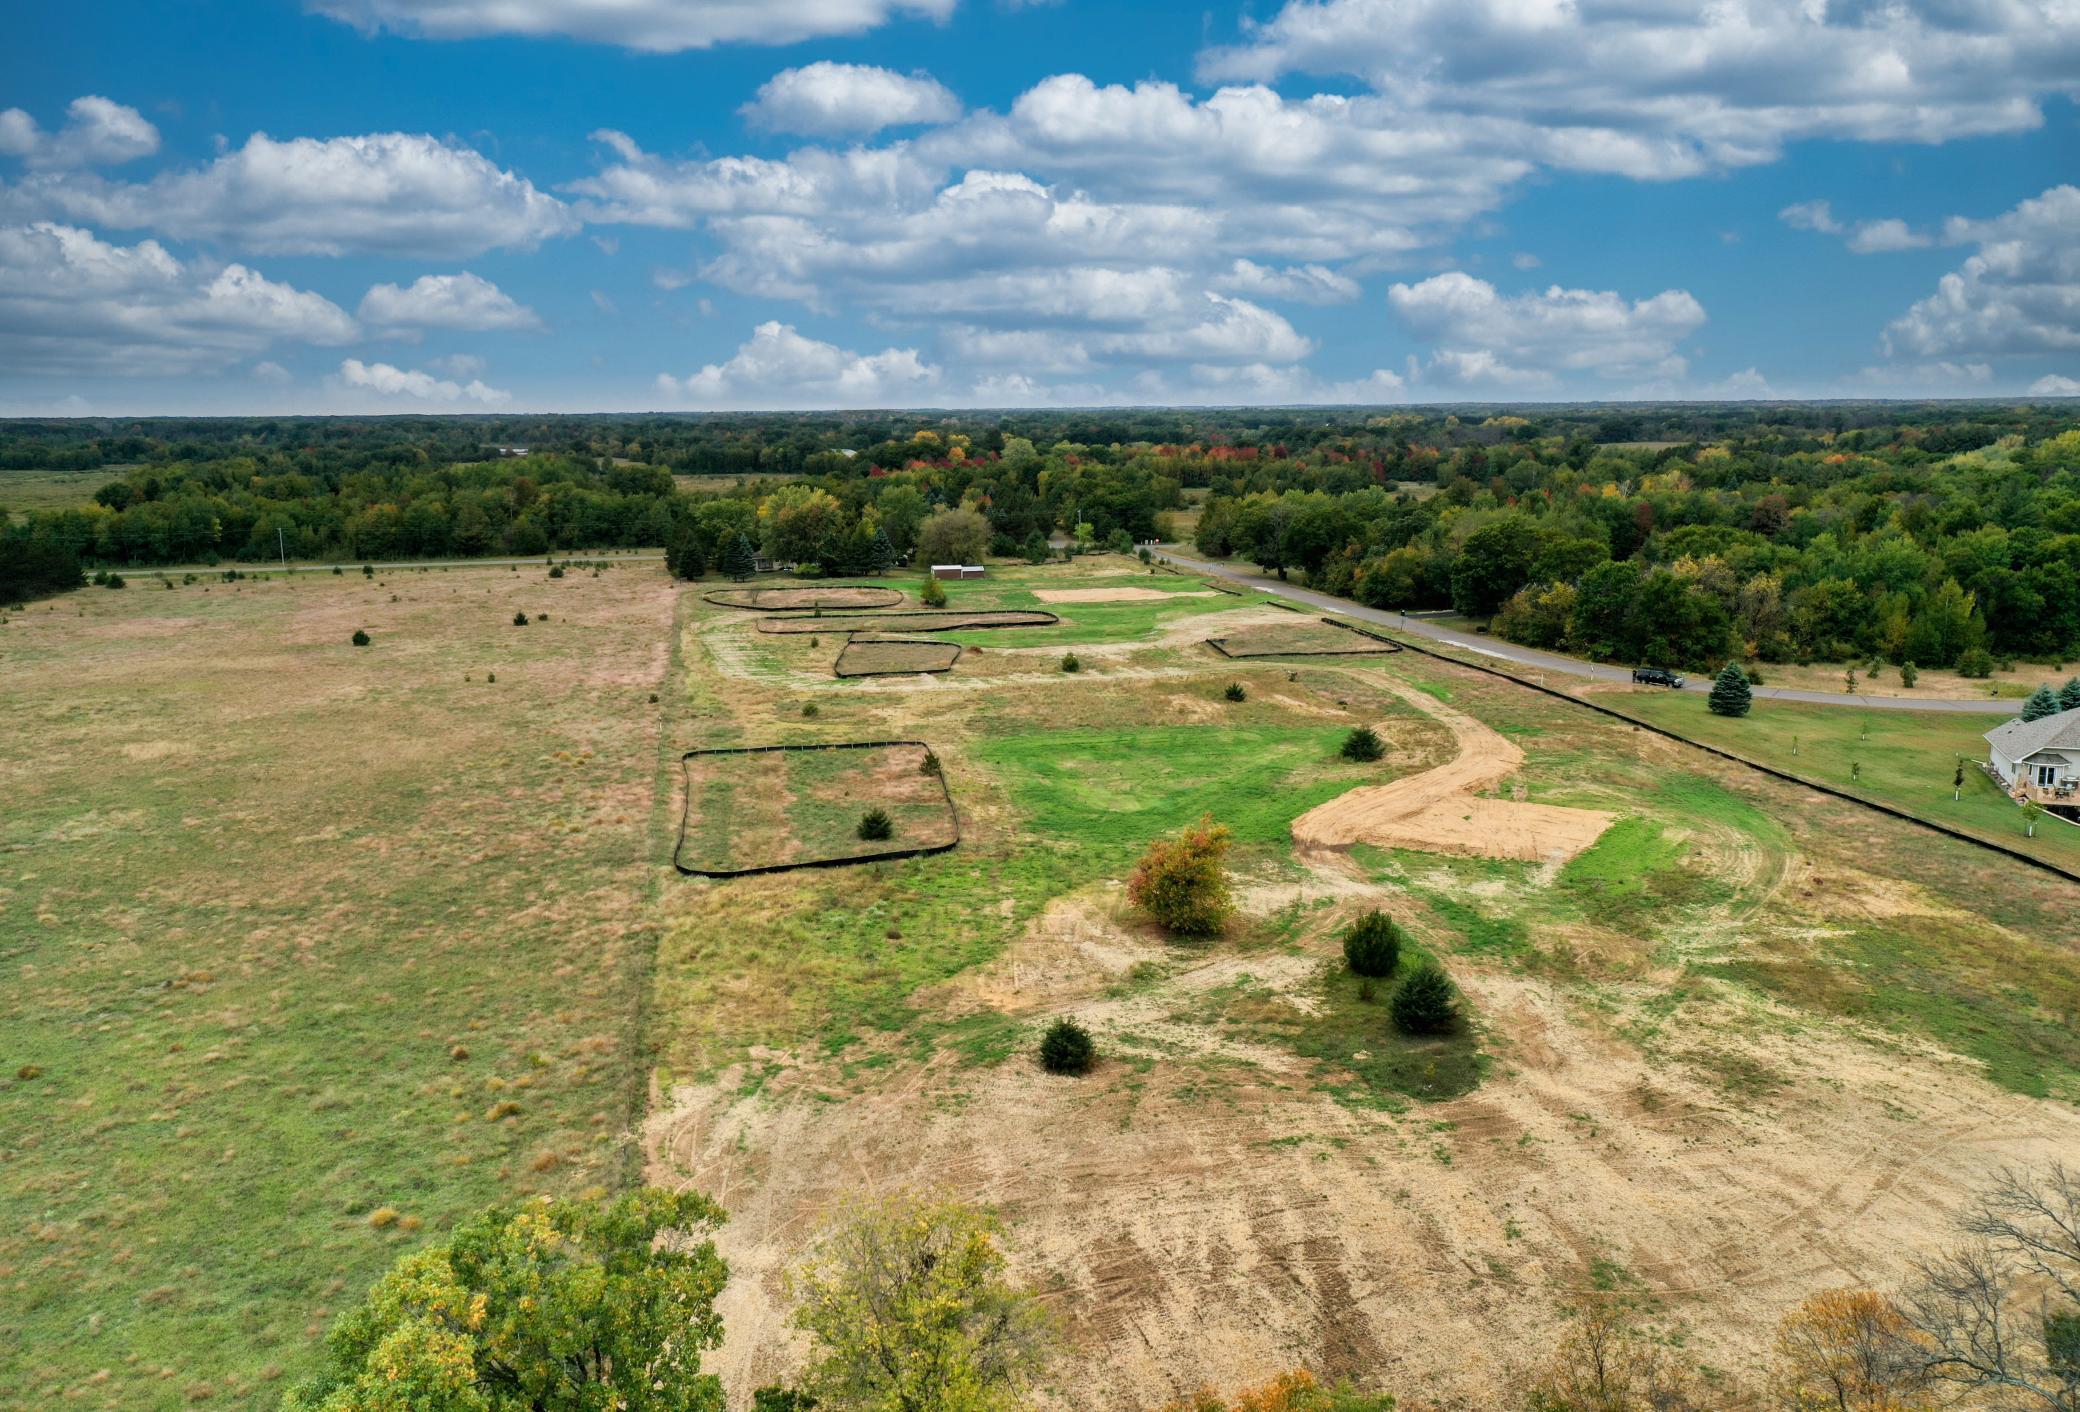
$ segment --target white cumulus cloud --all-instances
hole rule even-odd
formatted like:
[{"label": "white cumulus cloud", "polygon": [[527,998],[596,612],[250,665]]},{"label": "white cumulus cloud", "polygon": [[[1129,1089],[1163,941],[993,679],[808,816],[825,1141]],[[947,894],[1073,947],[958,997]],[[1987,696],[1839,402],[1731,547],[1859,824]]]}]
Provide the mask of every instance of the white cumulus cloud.
[{"label": "white cumulus cloud", "polygon": [[1992,357],[2060,352],[2080,348],[2080,187],[2061,184],[1988,221],[1954,217],[1944,225],[1943,243],[1978,247],[1959,269],[1942,277],[1933,293],[1913,305],[1885,329],[1881,342],[1887,357]]},{"label": "white cumulus cloud", "polygon": [[941,383],[941,370],[923,361],[916,350],[891,348],[875,354],[860,354],[799,334],[792,326],[773,321],[761,324],[731,358],[681,379],[660,373],[656,388],[672,401],[703,408],[863,408],[916,405]]},{"label": "white cumulus cloud", "polygon": [[2050,373],[2038,379],[2029,386],[2028,393],[2033,396],[2054,397],[2080,397],[2080,379]]},{"label": "white cumulus cloud", "polygon": [[817,136],[870,135],[886,127],[949,122],[961,116],[961,104],[951,91],[926,74],[905,75],[880,67],[823,61],[783,71],[766,82],[742,112],[756,125],[775,131]]},{"label": "white cumulus cloud", "polygon": [[1600,377],[1681,376],[1687,367],[1676,346],[1705,322],[1705,311],[1687,291],[1669,289],[1644,300],[1628,301],[1615,292],[1552,288],[1506,297],[1491,284],[1458,270],[1411,284],[1396,283],[1389,289],[1388,304],[1411,330],[1436,345],[1431,372],[1441,380],[1459,383],[1545,385],[1564,375],[1585,374]]},{"label": "white cumulus cloud", "polygon": [[1214,285],[1225,291],[1258,297],[1324,305],[1348,302],[1359,298],[1361,291],[1356,281],[1318,264],[1271,268],[1244,258],[1236,258],[1226,273],[1215,278]]},{"label": "white cumulus cloud", "polygon": [[48,222],[0,227],[0,371],[28,374],[74,371],[157,374],[211,372],[280,341],[326,344],[347,343],[359,334],[354,319],[321,295],[276,282],[243,265],[179,260],[154,240],[126,246],[106,242],[86,229]]},{"label": "white cumulus cloud", "polygon": [[495,284],[465,270],[455,275],[424,275],[406,287],[385,283],[372,286],[359,304],[358,315],[366,323],[386,327],[436,328],[472,331],[537,329],[543,325],[534,311],[514,300]]},{"label": "white cumulus cloud", "polygon": [[1665,175],[1773,160],[1787,142],[1807,138],[1932,142],[2039,127],[2045,95],[2073,95],[2080,70],[2080,11],[2065,0],[1893,0],[1889,3],[1799,3],[1795,0],[1720,0],[1710,5],[1624,0],[1288,0],[1269,21],[1245,24],[1241,43],[1202,54],[1200,72],[1208,81],[1270,80],[1295,72],[1356,76],[1410,111],[1443,119],[1527,122],[1544,128],[1555,164],[1619,171],[1647,160],[1663,163]]},{"label": "white cumulus cloud", "polygon": [[862,33],[899,17],[948,18],[956,0],[308,0],[310,9],[370,31],[380,29],[427,38],[452,39],[490,35],[557,36],[651,52],[670,53],[736,43],[779,45],[815,38]]},{"label": "white cumulus cloud", "polygon": [[83,173],[41,173],[0,193],[0,210],[35,216],[58,215],[104,227],[146,229],[169,237],[210,241],[255,252],[328,255],[355,253],[467,257],[498,247],[532,248],[545,238],[574,232],[580,221],[567,205],[472,149],[424,135],[390,134],[278,141],[262,133],[203,167],[162,173],[143,183],[122,183]]},{"label": "white cumulus cloud", "polygon": [[473,379],[466,383],[440,378],[426,371],[402,369],[384,362],[365,363],[359,359],[347,358],[341,363],[337,376],[338,383],[345,388],[369,392],[382,397],[430,403],[453,403],[465,401],[488,405],[500,405],[510,401],[510,393]]},{"label": "white cumulus cloud", "polygon": [[96,95],[83,95],[68,105],[66,123],[56,132],[45,132],[31,115],[19,108],[0,109],[0,155],[16,157],[33,169],[122,164],[157,152],[161,138],[156,128],[135,109]]}]

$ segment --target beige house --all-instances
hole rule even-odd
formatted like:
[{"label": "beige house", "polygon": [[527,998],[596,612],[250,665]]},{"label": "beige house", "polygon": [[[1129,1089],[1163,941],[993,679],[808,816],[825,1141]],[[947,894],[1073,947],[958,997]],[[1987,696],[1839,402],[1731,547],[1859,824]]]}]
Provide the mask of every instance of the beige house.
[{"label": "beige house", "polygon": [[2034,799],[2045,805],[2070,809],[2080,806],[2080,707],[2029,721],[2014,720],[1984,734],[1989,746],[1989,765],[1998,780],[2017,799]]}]

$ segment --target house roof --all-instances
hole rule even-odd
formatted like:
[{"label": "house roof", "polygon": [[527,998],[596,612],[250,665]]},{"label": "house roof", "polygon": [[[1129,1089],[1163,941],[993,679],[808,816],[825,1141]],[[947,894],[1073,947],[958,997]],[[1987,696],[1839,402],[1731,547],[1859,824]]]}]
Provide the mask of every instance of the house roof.
[{"label": "house roof", "polygon": [[2026,722],[2016,719],[1986,733],[1984,738],[2010,760],[2021,760],[2045,748],[2080,748],[2080,708],[2074,708]]}]

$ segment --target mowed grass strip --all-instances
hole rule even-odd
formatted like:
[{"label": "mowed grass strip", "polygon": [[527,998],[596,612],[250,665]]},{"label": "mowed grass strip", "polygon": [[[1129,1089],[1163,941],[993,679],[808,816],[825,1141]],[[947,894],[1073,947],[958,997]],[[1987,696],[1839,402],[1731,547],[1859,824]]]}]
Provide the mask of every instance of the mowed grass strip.
[{"label": "mowed grass strip", "polygon": [[1228,827],[1240,843],[1287,844],[1292,820],[1308,809],[1362,782],[1380,782],[1392,775],[1342,762],[1337,752],[1344,732],[1335,727],[1208,724],[1027,733],[979,742],[977,755],[1002,776],[1033,833],[1045,844],[1092,847],[1110,859],[1207,814]]},{"label": "mowed grass strip", "polygon": [[[1607,698],[1610,705],[1665,728],[1868,799],[1887,804],[2072,868],[2080,870],[2080,827],[2048,818],[2038,821],[2035,839],[2027,837],[2024,814],[1975,766],[1988,757],[1984,733],[2002,723],[2002,716],[1823,706],[1758,699],[1748,717],[1730,718],[1711,714],[1702,695],[1670,692],[1626,694]],[[1958,757],[1966,766],[1961,798],[1952,800]]]},{"label": "mowed grass strip", "polygon": [[[642,1101],[638,994],[653,936],[643,920],[656,866],[657,704],[674,597],[661,573],[635,568],[556,581],[482,568],[366,581],[357,574],[75,593],[0,629],[0,1030],[0,1408],[88,1407],[273,1409],[332,1321],[400,1252],[483,1204],[528,1191],[613,1186],[630,1172],[624,1137]],[[516,608],[551,620],[512,626]]]}]

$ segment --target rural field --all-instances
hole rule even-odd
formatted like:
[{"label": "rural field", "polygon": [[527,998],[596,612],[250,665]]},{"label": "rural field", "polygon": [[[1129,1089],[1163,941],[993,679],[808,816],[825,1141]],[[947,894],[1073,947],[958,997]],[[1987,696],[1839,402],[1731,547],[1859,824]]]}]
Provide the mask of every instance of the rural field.
[{"label": "rural field", "polygon": [[[945,618],[920,625],[917,575],[873,579],[903,603],[823,608],[822,592],[738,608],[639,564],[563,577],[492,567],[88,588],[0,623],[0,794],[0,1055],[0,1407],[271,1408],[330,1323],[401,1251],[503,1193],[691,1185],[726,1207],[723,1375],[736,1407],[797,1358],[780,1277],[828,1215],[857,1193],[924,1189],[998,1207],[1016,1273],[1040,1290],[1069,1340],[1044,1389],[1053,1407],[1153,1409],[1205,1382],[1229,1388],[1299,1365],[1394,1392],[1405,1408],[1480,1409],[1550,1346],[1574,1295],[1627,1288],[1685,1354],[1722,1371],[1756,1367],[1784,1310],[1822,1286],[1895,1283],[2000,1165],[2080,1151],[2080,886],[1466,669],[1364,639],[1272,602],[1103,555],[948,584]],[[1123,883],[1147,844],[1207,816],[1231,829],[1238,918],[1214,940],[1168,941],[1127,907]],[[1468,1022],[1445,1038],[1406,1038],[1340,964],[1340,925],[1378,906],[1462,987]],[[1948,741],[1888,737],[1860,758],[1874,791],[1950,780]],[[1096,1035],[1101,1060],[1084,1078],[1047,1076],[1031,1058],[1040,1030],[1067,1015]],[[681,875],[671,859],[729,870],[947,843],[929,856],[718,880]],[[1822,712],[1800,759],[1858,729]],[[1386,746],[1369,764],[1338,754],[1360,724]],[[848,826],[878,806],[892,836],[864,846]],[[862,742],[874,751],[701,752]],[[1735,730],[1783,732],[1772,702]],[[849,652],[895,675],[836,676]]]}]

